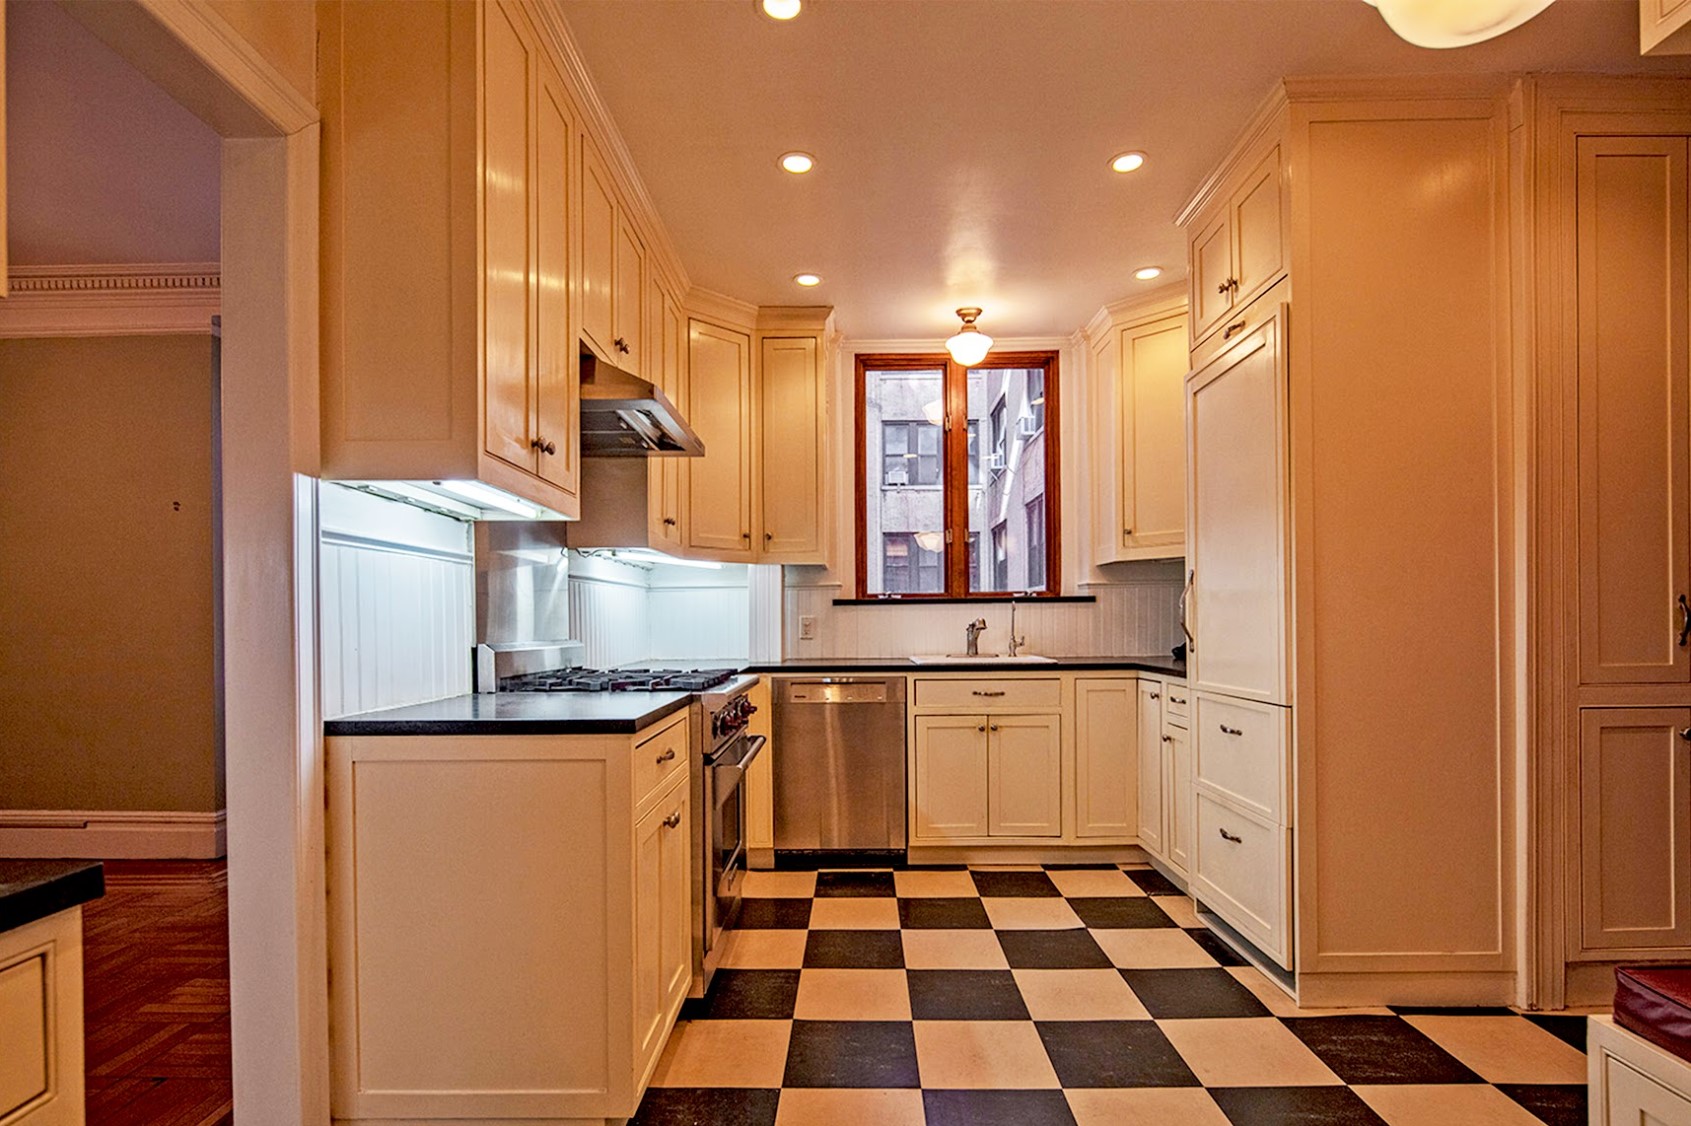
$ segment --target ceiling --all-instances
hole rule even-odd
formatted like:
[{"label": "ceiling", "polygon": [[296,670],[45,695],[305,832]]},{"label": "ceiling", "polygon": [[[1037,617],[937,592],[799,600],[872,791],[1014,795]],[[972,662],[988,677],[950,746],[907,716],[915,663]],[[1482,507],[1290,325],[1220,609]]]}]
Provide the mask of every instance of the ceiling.
[{"label": "ceiling", "polygon": [[219,261],[220,138],[54,3],[8,0],[5,7],[7,150],[7,238],[11,263],[21,265],[46,265],[214,262]]},{"label": "ceiling", "polygon": [[[981,304],[983,330],[999,338],[1068,335],[1105,303],[1184,277],[1184,241],[1172,219],[1278,78],[1289,75],[1465,73],[1571,70],[1691,74],[1691,60],[1638,57],[1638,9],[1631,0],[1562,0],[1525,26],[1494,41],[1454,51],[1421,50],[1398,39],[1364,0],[805,0],[801,15],[785,24],[763,18],[753,0],[559,0],[592,75],[695,284],[760,304],[833,304],[849,338],[930,340],[953,331],[957,305]],[[816,171],[797,178],[777,169],[776,157],[794,148],[816,154]],[[1109,172],[1107,159],[1128,148],[1149,153],[1146,168],[1126,176]],[[1154,283],[1133,281],[1134,268],[1155,264],[1168,271]],[[807,291],[790,281],[798,271],[816,271],[825,283]]]}]

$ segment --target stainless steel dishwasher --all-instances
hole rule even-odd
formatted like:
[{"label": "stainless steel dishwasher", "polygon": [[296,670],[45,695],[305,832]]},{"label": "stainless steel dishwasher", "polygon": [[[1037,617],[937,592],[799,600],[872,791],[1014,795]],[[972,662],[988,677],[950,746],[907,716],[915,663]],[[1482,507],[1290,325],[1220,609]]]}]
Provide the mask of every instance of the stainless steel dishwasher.
[{"label": "stainless steel dishwasher", "polygon": [[773,705],[774,843],[776,853],[839,850],[864,852],[901,851],[906,847],[906,770],[905,681],[903,677],[810,676],[776,679]]}]

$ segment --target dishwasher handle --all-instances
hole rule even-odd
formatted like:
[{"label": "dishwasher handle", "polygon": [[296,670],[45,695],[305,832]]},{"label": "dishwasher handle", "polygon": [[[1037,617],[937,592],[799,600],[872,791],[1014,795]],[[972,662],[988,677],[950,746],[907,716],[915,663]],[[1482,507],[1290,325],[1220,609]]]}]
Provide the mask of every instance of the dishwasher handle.
[{"label": "dishwasher handle", "polygon": [[841,677],[812,677],[777,681],[776,705],[901,705],[904,701],[904,683],[902,678]]}]

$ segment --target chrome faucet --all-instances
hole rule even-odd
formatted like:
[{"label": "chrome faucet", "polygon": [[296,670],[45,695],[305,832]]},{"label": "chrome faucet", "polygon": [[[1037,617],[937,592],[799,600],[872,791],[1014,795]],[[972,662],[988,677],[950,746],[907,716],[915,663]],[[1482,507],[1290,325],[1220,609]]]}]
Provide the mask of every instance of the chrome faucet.
[{"label": "chrome faucet", "polygon": [[1010,634],[1007,649],[1008,657],[1015,658],[1018,654],[1019,648],[1026,644],[1026,638],[1016,634],[1016,620],[1017,602],[1012,599],[1010,604],[1011,608]]},{"label": "chrome faucet", "polygon": [[978,636],[988,628],[984,618],[979,618],[966,626],[966,654],[971,657],[978,656]]}]

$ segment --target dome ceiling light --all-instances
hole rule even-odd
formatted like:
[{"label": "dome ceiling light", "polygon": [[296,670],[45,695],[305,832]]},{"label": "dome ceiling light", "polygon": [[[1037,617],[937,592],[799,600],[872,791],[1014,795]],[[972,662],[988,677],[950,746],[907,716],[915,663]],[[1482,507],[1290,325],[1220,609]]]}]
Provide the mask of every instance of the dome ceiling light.
[{"label": "dome ceiling light", "polygon": [[770,18],[779,21],[786,21],[795,18],[800,12],[802,5],[802,0],[761,0],[761,8],[764,14]]},{"label": "dome ceiling light", "polygon": [[981,332],[975,323],[983,310],[978,307],[966,307],[955,310],[962,322],[962,328],[944,343],[954,361],[965,367],[971,367],[983,361],[993,345],[992,338]]},{"label": "dome ceiling light", "polygon": [[1417,46],[1433,49],[1448,49],[1466,46],[1499,36],[1518,27],[1542,12],[1554,0],[1364,0],[1377,8],[1388,26],[1403,39]]}]

